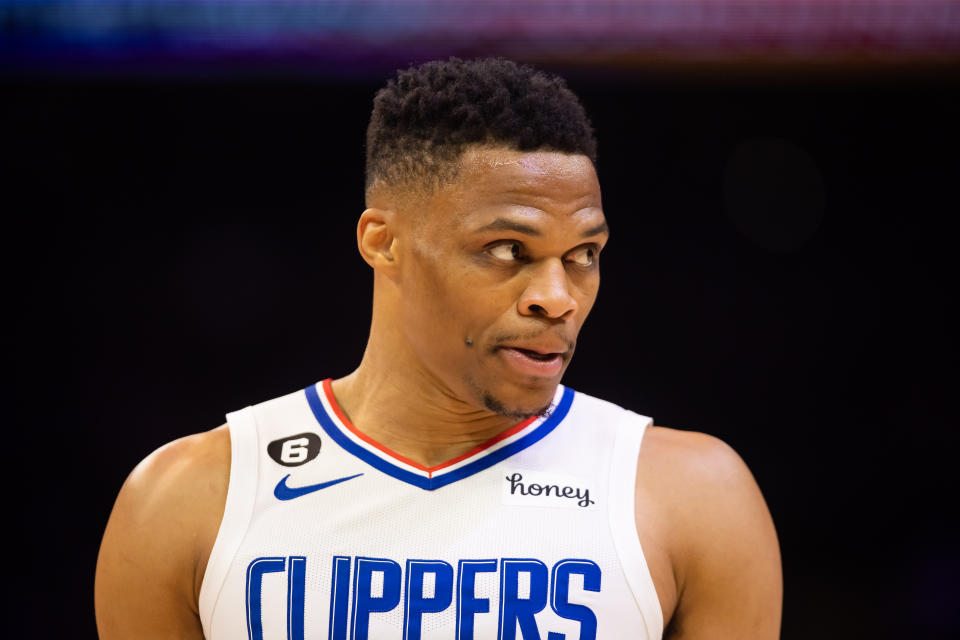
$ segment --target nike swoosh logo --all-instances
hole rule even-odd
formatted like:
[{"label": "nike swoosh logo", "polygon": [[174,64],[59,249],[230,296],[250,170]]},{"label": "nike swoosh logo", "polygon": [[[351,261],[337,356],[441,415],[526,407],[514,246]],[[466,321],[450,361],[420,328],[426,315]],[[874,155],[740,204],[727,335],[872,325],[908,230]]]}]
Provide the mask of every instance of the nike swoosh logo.
[{"label": "nike swoosh logo", "polygon": [[302,496],[355,478],[363,475],[363,473],[357,474],[333,480],[317,484],[300,487],[289,487],[286,483],[291,474],[288,474],[279,481],[274,490],[275,497],[280,500],[291,500]]}]

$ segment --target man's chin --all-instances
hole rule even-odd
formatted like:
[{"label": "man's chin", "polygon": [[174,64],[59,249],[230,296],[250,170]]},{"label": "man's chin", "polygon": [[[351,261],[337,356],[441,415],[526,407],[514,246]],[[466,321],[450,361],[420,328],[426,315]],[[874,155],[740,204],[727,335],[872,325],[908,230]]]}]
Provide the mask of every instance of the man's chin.
[{"label": "man's chin", "polygon": [[528,408],[517,405],[508,405],[491,394],[484,394],[484,406],[492,412],[505,417],[510,417],[519,420],[523,420],[532,417],[545,417],[549,415],[551,404],[550,402],[537,408]]},{"label": "man's chin", "polygon": [[485,409],[501,416],[522,420],[534,416],[545,416],[549,413],[558,385],[558,381],[536,380],[532,386],[518,384],[505,378],[487,380],[467,376],[465,380],[472,392],[475,399],[480,401]]},{"label": "man's chin", "polygon": [[536,388],[517,387],[513,385],[504,385],[501,380],[501,384],[493,385],[479,389],[485,408],[496,414],[521,420],[534,416],[546,416],[549,412],[558,384],[543,385]]}]

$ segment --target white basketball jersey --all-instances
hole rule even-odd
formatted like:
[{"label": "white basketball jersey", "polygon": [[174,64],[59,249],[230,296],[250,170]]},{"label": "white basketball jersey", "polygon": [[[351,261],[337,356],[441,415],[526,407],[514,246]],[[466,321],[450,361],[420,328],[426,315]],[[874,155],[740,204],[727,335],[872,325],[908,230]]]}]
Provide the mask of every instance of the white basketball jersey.
[{"label": "white basketball jersey", "polygon": [[301,391],[227,415],[232,446],[230,478],[224,516],[204,576],[198,606],[207,640],[620,640],[661,639],[663,622],[658,598],[639,543],[634,516],[635,475],[639,446],[650,419],[559,385],[548,416],[527,420],[479,447],[431,469],[397,455],[356,429],[337,406],[328,380]]}]

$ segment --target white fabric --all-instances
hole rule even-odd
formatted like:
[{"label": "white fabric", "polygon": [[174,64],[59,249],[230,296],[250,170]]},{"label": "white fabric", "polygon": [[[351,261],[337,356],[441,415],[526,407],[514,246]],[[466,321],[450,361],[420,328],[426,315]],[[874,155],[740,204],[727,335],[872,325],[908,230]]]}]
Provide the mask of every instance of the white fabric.
[{"label": "white fabric", "polygon": [[[572,640],[652,640],[662,638],[662,612],[636,533],[633,502],[637,454],[649,419],[590,396],[559,388],[552,408],[570,407],[562,420],[538,419],[485,449],[440,470],[426,470],[396,459],[361,437],[336,416],[335,403],[321,384],[229,415],[232,448],[230,482],[224,517],[200,592],[200,615],[207,640],[341,640],[366,637],[377,640],[445,639],[515,639]],[[267,454],[268,443],[308,432],[320,436],[320,455],[298,466],[282,466]],[[279,500],[274,490],[282,480],[293,489],[344,479],[338,483],[286,500]],[[495,561],[496,570],[475,573],[474,601],[459,587],[472,581],[461,569],[482,560]],[[411,587],[415,568],[425,562],[438,572],[436,560],[448,564],[453,586],[427,568],[420,588]],[[357,558],[379,559],[367,586],[356,580],[370,561]],[[333,602],[334,569],[350,588]],[[599,574],[599,591],[587,589],[588,574],[592,562]],[[418,594],[428,600],[425,613],[416,616]],[[399,565],[399,578],[381,568],[392,561]],[[405,481],[383,468],[408,473],[417,480]],[[391,604],[375,598],[398,600],[387,612],[375,608]],[[510,452],[489,467],[462,475]],[[466,633],[467,624],[467,617],[475,622],[472,636]],[[412,482],[441,483],[431,490]],[[590,634],[590,615],[596,620],[596,635]],[[544,608],[528,615],[526,607]]]}]

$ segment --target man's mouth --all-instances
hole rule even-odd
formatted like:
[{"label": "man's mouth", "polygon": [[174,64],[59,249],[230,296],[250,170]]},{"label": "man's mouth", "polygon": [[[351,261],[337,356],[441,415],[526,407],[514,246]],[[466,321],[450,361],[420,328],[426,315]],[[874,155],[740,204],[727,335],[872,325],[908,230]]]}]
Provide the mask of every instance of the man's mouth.
[{"label": "man's mouth", "polygon": [[512,348],[533,359],[541,361],[548,361],[560,356],[562,355],[556,352],[544,353],[532,350],[516,347]]},{"label": "man's mouth", "polygon": [[563,354],[559,352],[543,352],[520,347],[504,346],[497,350],[506,365],[516,372],[526,376],[545,378],[554,378],[560,374],[563,366]]}]

